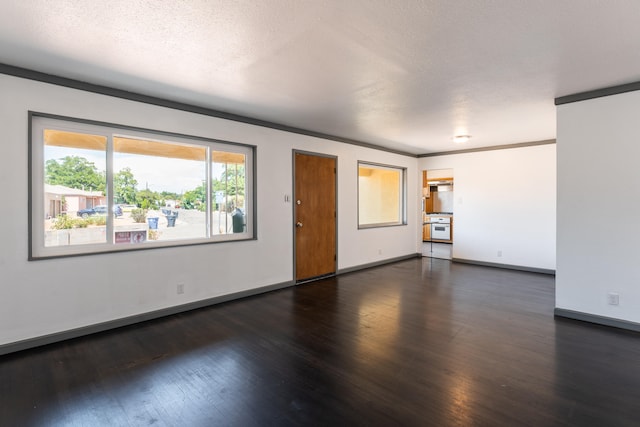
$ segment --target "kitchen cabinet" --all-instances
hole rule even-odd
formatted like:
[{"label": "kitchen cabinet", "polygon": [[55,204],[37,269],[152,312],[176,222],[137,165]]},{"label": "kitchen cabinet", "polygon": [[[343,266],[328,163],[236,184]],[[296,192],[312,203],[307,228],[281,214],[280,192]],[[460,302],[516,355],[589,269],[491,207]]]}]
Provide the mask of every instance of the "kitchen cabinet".
[{"label": "kitchen cabinet", "polygon": [[424,201],[424,212],[427,213],[432,212],[433,210],[433,198],[425,198]]},{"label": "kitchen cabinet", "polygon": [[428,185],[427,172],[428,171],[423,171],[423,186],[422,184],[423,192],[423,197],[428,200],[430,197],[430,186]]},{"label": "kitchen cabinet", "polygon": [[430,239],[431,224],[424,224],[423,227],[423,241],[429,241]]}]

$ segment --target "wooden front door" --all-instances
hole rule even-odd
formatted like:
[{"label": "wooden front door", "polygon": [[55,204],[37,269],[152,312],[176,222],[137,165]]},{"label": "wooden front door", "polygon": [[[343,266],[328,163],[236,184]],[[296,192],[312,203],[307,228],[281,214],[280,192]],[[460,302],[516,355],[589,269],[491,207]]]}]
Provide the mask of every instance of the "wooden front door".
[{"label": "wooden front door", "polygon": [[336,158],[297,152],[294,152],[294,166],[295,186],[294,195],[295,247],[295,274],[296,282],[336,273]]}]

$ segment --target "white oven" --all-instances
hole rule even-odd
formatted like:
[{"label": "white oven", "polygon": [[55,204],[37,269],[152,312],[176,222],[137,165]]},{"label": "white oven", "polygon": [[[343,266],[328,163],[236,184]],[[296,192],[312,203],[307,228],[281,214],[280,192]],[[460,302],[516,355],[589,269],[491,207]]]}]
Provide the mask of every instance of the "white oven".
[{"label": "white oven", "polygon": [[450,217],[430,217],[431,227],[431,240],[451,240]]}]

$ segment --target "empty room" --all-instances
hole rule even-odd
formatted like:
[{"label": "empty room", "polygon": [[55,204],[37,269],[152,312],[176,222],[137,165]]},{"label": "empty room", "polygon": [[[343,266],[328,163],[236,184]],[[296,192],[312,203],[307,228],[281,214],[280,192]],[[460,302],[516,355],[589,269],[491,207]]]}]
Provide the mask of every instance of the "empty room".
[{"label": "empty room", "polygon": [[3,130],[0,176],[4,197],[0,239],[0,426],[278,426],[319,425],[488,426],[636,426],[640,419],[640,270],[637,245],[640,234],[640,143],[627,128],[637,121],[640,108],[640,5],[634,2],[388,1],[141,1],[87,2],[34,0],[0,5],[0,118]]}]

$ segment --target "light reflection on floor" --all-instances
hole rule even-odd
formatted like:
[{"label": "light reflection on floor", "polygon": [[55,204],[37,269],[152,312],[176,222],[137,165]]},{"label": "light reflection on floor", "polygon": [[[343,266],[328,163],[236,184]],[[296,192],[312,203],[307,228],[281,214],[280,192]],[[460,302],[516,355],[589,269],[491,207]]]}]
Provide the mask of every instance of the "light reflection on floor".
[{"label": "light reflection on floor", "polygon": [[423,242],[422,249],[422,256],[427,257],[445,259],[452,259],[452,244],[448,243],[441,243]]},{"label": "light reflection on floor", "polygon": [[[116,372],[112,378],[105,376],[100,385],[71,390],[60,403],[65,409],[42,414],[36,425],[102,426],[113,425],[105,408],[124,412],[128,418],[135,421],[132,425],[194,425],[194,420],[199,420],[204,412],[212,419],[223,416],[230,425],[246,425],[248,411],[258,394],[253,394],[251,389],[257,378],[242,355],[230,343],[228,348],[220,347],[216,344],[166,358],[152,359],[138,365],[132,364],[126,367],[126,373]],[[201,393],[188,393],[195,384]],[[162,402],[157,401],[160,395]]]}]

